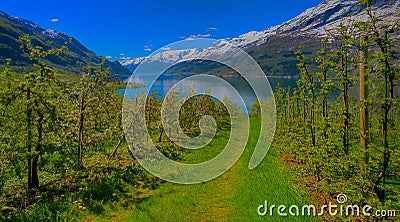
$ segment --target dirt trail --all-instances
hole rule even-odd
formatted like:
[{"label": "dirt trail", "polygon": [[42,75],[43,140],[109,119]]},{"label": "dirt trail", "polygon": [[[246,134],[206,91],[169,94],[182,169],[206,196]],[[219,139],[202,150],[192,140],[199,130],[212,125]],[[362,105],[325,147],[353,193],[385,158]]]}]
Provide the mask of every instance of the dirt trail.
[{"label": "dirt trail", "polygon": [[[232,201],[236,194],[237,190],[242,184],[246,175],[240,175],[243,166],[247,166],[239,159],[229,170],[220,176],[210,181],[203,183],[191,185],[185,185],[166,183],[152,193],[150,198],[137,206],[130,215],[126,217],[126,221],[227,221],[230,213],[234,210]],[[243,140],[244,134],[239,137],[233,139],[238,141]],[[213,145],[220,148],[222,144],[217,143]],[[210,156],[210,153],[204,153],[204,157]]]}]

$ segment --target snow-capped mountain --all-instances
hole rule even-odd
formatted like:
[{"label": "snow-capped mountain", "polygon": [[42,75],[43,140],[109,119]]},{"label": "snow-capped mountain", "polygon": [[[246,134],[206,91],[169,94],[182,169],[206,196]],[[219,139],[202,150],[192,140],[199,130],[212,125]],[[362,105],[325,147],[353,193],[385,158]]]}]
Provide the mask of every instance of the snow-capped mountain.
[{"label": "snow-capped mountain", "polygon": [[[242,48],[261,44],[267,41],[270,36],[308,36],[321,37],[326,35],[329,30],[335,29],[341,22],[345,22],[349,19],[357,21],[361,21],[366,19],[366,13],[362,10],[362,6],[359,4],[359,0],[326,0],[315,7],[310,8],[305,11],[296,17],[280,25],[269,28],[263,31],[253,31],[242,35],[236,38],[231,39],[230,43]],[[400,0],[379,0],[374,2],[374,10],[377,14],[377,16],[388,22],[392,22],[399,18],[397,16],[400,12]]]},{"label": "snow-capped mountain", "polygon": [[[358,0],[326,0],[318,5],[308,9],[296,17],[277,26],[271,27],[262,31],[254,31],[243,34],[236,38],[218,40],[221,47],[217,50],[224,50],[223,45],[226,41],[247,51],[254,49],[264,44],[277,44],[278,39],[289,39],[293,40],[304,39],[318,39],[326,35],[337,27],[341,23],[346,23],[350,19],[356,21],[361,21],[366,19],[366,14]],[[396,16],[400,13],[400,0],[375,0],[373,4],[373,9],[377,16],[389,23],[393,23],[400,18]],[[181,58],[189,58],[200,54],[211,53],[209,50],[203,50],[192,49],[188,50],[175,50],[163,51],[147,59],[149,61],[153,60],[155,61],[174,62]],[[122,64],[132,70],[145,58],[137,58],[131,61],[126,61]],[[292,46],[291,51],[295,51],[296,46]],[[282,51],[286,50],[282,44]],[[250,52],[253,57],[255,56]],[[215,51],[213,53],[219,53]]]},{"label": "snow-capped mountain", "polygon": [[144,57],[141,57],[133,59],[119,61],[121,62],[119,63],[130,70],[132,70],[146,58]]},{"label": "snow-capped mountain", "polygon": [[[282,24],[275,29],[276,34],[288,34],[292,35],[297,33],[299,35],[308,35],[323,36],[327,34],[327,30],[335,29],[340,23],[345,22],[349,19],[357,21],[362,21],[367,19],[365,11],[362,10],[362,6],[359,4],[359,0],[326,0],[318,6],[309,9],[291,20]],[[391,22],[396,20],[397,15],[400,11],[400,1],[396,0],[379,0],[374,2],[374,10],[377,14],[377,16],[386,21]]]},{"label": "snow-capped mountain", "polygon": [[35,31],[40,31],[45,30],[36,24],[28,20],[21,18],[13,16],[11,16],[2,11],[0,11],[0,16],[2,17],[10,20],[17,24],[28,27],[32,27],[30,28],[37,30]]},{"label": "snow-capped mountain", "polygon": [[36,32],[41,33],[45,36],[47,36],[53,38],[54,38],[61,34],[62,35],[66,35],[66,34],[59,32],[55,30],[49,29],[45,29],[41,27],[33,22],[25,19],[14,16],[9,15],[1,11],[0,12],[0,17],[6,18],[7,19],[19,25],[30,28],[31,30]]}]

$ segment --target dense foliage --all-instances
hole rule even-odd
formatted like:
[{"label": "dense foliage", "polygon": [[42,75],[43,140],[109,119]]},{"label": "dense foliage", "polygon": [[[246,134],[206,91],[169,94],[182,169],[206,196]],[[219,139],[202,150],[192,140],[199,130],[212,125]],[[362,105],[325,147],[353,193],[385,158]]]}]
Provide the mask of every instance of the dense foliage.
[{"label": "dense foliage", "polygon": [[[43,221],[72,220],[95,214],[102,214],[109,208],[129,208],[146,198],[162,182],[144,171],[131,155],[124,140],[121,123],[122,96],[114,92],[122,85],[110,77],[110,69],[104,68],[105,60],[100,64],[92,64],[74,81],[61,80],[55,71],[47,65],[47,57],[56,57],[68,50],[69,42],[57,49],[45,49],[32,43],[27,35],[20,38],[22,54],[33,64],[29,72],[23,75],[16,74],[7,65],[0,74],[0,220]],[[300,185],[322,204],[335,199],[337,195],[343,193],[347,195],[349,203],[361,205],[368,204],[379,209],[400,209],[400,149],[399,104],[396,86],[399,81],[398,43],[395,37],[399,32],[398,22],[391,26],[376,18],[371,7],[371,1],[363,0],[369,21],[344,23],[322,42],[320,51],[311,53],[297,52],[298,70],[301,76],[296,89],[281,88],[274,92],[278,116],[277,129],[273,145],[296,170]],[[180,109],[179,125],[188,136],[194,137],[200,134],[199,121],[205,115],[212,115],[218,127],[217,132],[230,129],[230,115],[223,103],[210,96],[192,96],[191,92],[182,95],[186,101]],[[161,119],[162,99],[154,92],[148,97],[131,98],[146,100],[146,122],[152,141],[163,154],[172,159],[182,162],[182,149],[170,141],[166,134],[174,136],[168,127],[169,123],[163,125]],[[250,111],[251,117],[258,118],[260,105],[256,102]],[[182,96],[177,92],[171,96],[176,105]],[[273,59],[256,50],[262,60]],[[241,112],[232,113],[232,118],[239,118],[243,116]],[[359,97],[355,96],[355,87],[359,88]],[[223,102],[235,108],[228,100]],[[312,60],[306,55],[316,55]],[[316,63],[319,70],[314,69]],[[275,72],[275,66],[270,69]]]},{"label": "dense foliage", "polygon": [[[55,70],[47,66],[47,56],[59,56],[67,50],[70,43],[66,42],[61,48],[44,50],[41,46],[34,46],[28,36],[20,37],[22,52],[32,61],[34,70],[22,76],[14,73],[8,66],[1,72],[0,89],[0,148],[0,218],[18,220],[67,220],[76,219],[84,215],[86,211],[92,214],[103,213],[108,204],[112,205],[119,200],[119,196],[128,200],[120,202],[123,206],[134,205],[136,201],[146,197],[149,191],[157,187],[161,181],[146,173],[132,157],[124,140],[121,121],[122,95],[116,93],[118,88],[125,86],[112,78],[109,69],[104,68],[105,60],[100,64],[91,64],[77,81],[61,80]],[[190,136],[198,135],[200,131],[198,124],[201,117],[206,114],[214,116],[220,130],[230,127],[230,118],[224,105],[210,96],[188,96],[180,112],[180,127]],[[162,100],[153,92],[148,98],[143,95],[139,99],[146,99],[147,126],[156,145],[164,155],[175,160],[181,160],[182,149],[170,142],[164,133],[160,115]],[[123,147],[119,155],[115,155],[119,146]],[[173,98],[180,100],[179,93]],[[113,154],[109,156],[112,149],[116,144]],[[118,144],[118,138],[122,138]]]},{"label": "dense foliage", "polygon": [[[349,203],[361,206],[368,204],[378,209],[400,209],[400,170],[399,102],[397,85],[399,81],[398,43],[396,38],[399,31],[399,24],[387,24],[378,19],[373,12],[370,1],[362,1],[369,21],[361,22],[348,21],[341,24],[339,28],[323,41],[323,47],[315,58],[309,59],[300,50],[297,54],[299,62],[298,66],[301,76],[296,89],[279,89],[275,94],[279,116],[275,141],[281,144],[282,152],[288,154],[287,161],[292,162],[301,179],[301,183],[321,200],[321,204],[326,204],[342,193],[347,195]],[[318,64],[320,71],[312,72],[309,68],[311,62]]]}]

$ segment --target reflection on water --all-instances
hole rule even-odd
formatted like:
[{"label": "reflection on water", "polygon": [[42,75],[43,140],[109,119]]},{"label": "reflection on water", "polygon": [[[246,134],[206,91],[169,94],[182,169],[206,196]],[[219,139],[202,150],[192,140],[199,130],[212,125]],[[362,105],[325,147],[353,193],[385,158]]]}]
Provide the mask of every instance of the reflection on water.
[{"label": "reflection on water", "polygon": [[[125,92],[125,89],[118,90],[119,93],[126,93],[127,96],[134,98],[143,93],[147,93],[149,86],[152,86],[150,91],[156,91],[157,95],[161,98],[167,94],[173,86],[190,75],[178,74],[167,74],[163,73],[154,83],[152,82],[157,76],[153,74],[134,74],[131,78],[131,82],[140,83],[146,86],[145,88],[128,89],[129,91]],[[204,92],[205,89],[211,90],[211,93],[217,97],[222,98],[225,96],[230,100],[239,104],[240,98],[234,98],[226,93],[230,91],[229,87],[220,82],[197,80],[190,80],[189,85],[200,92]],[[230,84],[238,91],[245,103],[247,107],[240,107],[242,109],[247,113],[245,108],[249,108],[256,99],[256,97],[251,87],[244,78],[235,76],[231,76],[227,77],[220,77]],[[278,85],[282,87],[295,87],[297,79],[293,78],[269,78],[270,85],[274,90]],[[184,89],[178,87],[180,91],[185,91]]]},{"label": "reflection on water", "polygon": [[[153,85],[153,81],[157,76],[153,74],[136,74],[131,77],[132,82],[139,83],[148,86],[152,86],[151,90],[155,90],[159,98],[164,97],[169,90],[182,79],[190,76],[191,75],[177,74],[162,74]],[[238,91],[245,103],[247,107],[239,107],[246,113],[248,113],[246,108],[249,108],[256,98],[253,91],[247,82],[241,77],[232,76],[228,77],[220,77],[229,83]],[[200,92],[204,92],[204,89],[212,89],[212,94],[222,98],[226,96],[230,99],[229,100],[239,104],[239,98],[232,98],[232,96],[225,94],[229,91],[228,87],[220,82],[202,81],[191,81],[190,85],[195,88]],[[290,87],[295,89],[297,78],[268,78],[270,84],[274,91],[275,91],[278,86],[285,88]],[[137,88],[135,89],[130,89],[125,92],[125,89],[120,89],[116,92],[123,94],[126,93],[127,96],[134,98],[143,93],[147,93],[148,88]],[[359,87],[357,83],[355,85],[350,87],[349,90],[353,99],[358,101],[359,95]],[[332,101],[337,100],[340,96],[340,89],[330,93],[329,100]],[[396,96],[400,95],[400,83],[397,83],[395,89],[395,94]],[[182,88],[180,91],[184,91]]]}]

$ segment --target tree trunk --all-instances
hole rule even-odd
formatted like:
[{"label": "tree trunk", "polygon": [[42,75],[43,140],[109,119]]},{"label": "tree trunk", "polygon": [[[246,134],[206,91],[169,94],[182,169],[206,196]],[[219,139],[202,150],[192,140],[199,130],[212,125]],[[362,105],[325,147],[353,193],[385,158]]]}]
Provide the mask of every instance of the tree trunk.
[{"label": "tree trunk", "polygon": [[291,110],[291,91],[290,87],[288,87],[287,100],[287,117],[288,115],[287,122],[288,120],[290,124],[290,122],[292,113]]},{"label": "tree trunk", "polygon": [[[325,92],[327,73],[326,69],[324,67],[322,70],[322,83],[323,87],[322,92],[322,100],[323,98],[322,105],[322,113],[324,126],[323,127],[323,136],[326,142],[328,138],[327,132],[327,128],[328,108],[327,96]],[[325,63],[325,60],[322,62]]]},{"label": "tree trunk", "polygon": [[[380,48],[383,48],[383,52],[385,55],[385,68],[384,72],[385,82],[384,113],[384,120],[382,124],[383,144],[384,148],[383,165],[383,184],[387,183],[386,182],[386,176],[388,168],[391,155],[389,148],[388,137],[388,131],[389,113],[391,109],[392,104],[391,100],[389,101],[388,99],[392,99],[394,98],[393,91],[393,78],[391,72],[391,70],[388,58],[388,51],[389,51],[387,46],[383,46]],[[385,31],[385,42],[388,42],[388,33],[389,32]],[[384,197],[382,200],[384,201]]]},{"label": "tree trunk", "polygon": [[365,162],[368,163],[369,156],[368,149],[368,124],[369,126],[368,119],[368,108],[367,104],[368,94],[368,86],[366,83],[368,77],[365,74],[365,69],[364,65],[367,54],[367,50],[365,46],[366,38],[365,36],[361,36],[360,39],[361,50],[360,51],[360,58],[359,70],[360,74],[359,79],[359,98],[361,106],[360,107],[360,144],[363,148],[365,152]]},{"label": "tree trunk", "polygon": [[[314,90],[313,88],[311,89],[312,93],[312,97],[310,111],[310,121],[311,119],[310,127],[312,139],[312,144],[314,148],[316,145],[316,139],[314,127],[315,118],[314,111],[315,113],[314,108],[315,104],[314,106],[315,100]],[[311,83],[312,85],[312,82]]]},{"label": "tree trunk", "polygon": [[79,122],[78,141],[78,148],[77,165],[78,169],[82,167],[83,166],[82,159],[83,142],[84,132],[84,122],[85,98],[84,90],[82,90],[81,100],[80,109],[80,118]]},{"label": "tree trunk", "polygon": [[343,135],[342,139],[343,143],[343,148],[346,155],[347,157],[349,150],[348,144],[349,146],[348,137],[349,117],[348,96],[348,72],[347,67],[348,63],[347,58],[347,50],[343,49],[345,48],[343,46],[342,51],[341,65],[342,73],[342,83],[343,89],[342,93],[343,105],[343,114],[344,118],[343,129]]},{"label": "tree trunk", "polygon": [[161,126],[160,134],[158,140],[159,143],[163,142],[162,141],[162,136],[164,132],[164,128],[165,127]]},{"label": "tree trunk", "polygon": [[28,189],[34,188],[32,186],[32,110],[30,102],[31,98],[31,91],[29,87],[28,86],[26,93],[26,110],[27,114],[26,118],[27,124],[27,144],[28,158],[27,162],[28,166]]},{"label": "tree trunk", "polygon": [[41,151],[42,147],[43,135],[43,118],[44,118],[43,114],[40,110],[37,103],[36,104],[38,110],[37,112],[38,116],[37,125],[38,123],[37,130],[37,138],[36,153],[33,159],[32,164],[32,188],[38,188],[39,186],[38,167],[38,161]]}]

